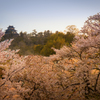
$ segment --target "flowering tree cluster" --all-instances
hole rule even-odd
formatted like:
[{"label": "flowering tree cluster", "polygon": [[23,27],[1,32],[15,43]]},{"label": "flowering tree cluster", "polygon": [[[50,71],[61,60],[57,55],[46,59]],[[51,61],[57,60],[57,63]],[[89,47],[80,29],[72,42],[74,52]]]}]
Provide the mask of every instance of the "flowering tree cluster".
[{"label": "flowering tree cluster", "polygon": [[[5,40],[4,46],[3,44],[1,48],[1,42],[0,45],[0,68],[2,68],[3,77],[0,80],[0,100],[76,100],[74,99],[80,100],[84,100],[88,99],[93,100],[97,99],[98,100],[100,99],[99,94],[100,96],[100,14],[96,14],[96,15],[89,17],[82,29],[81,32],[88,35],[84,36],[76,36],[74,41],[73,42],[71,47],[67,47],[65,46],[59,50],[54,48],[51,48],[57,53],[54,55],[49,56],[51,57],[35,56],[31,55],[27,56],[19,56],[19,55],[15,53],[18,51],[4,50],[8,47],[12,40],[8,41],[9,40]],[[2,31],[0,31],[0,37],[4,36],[3,35]]]},{"label": "flowering tree cluster", "polygon": [[[74,64],[72,63],[67,66],[66,65],[67,69],[68,70],[74,73],[74,77],[71,83],[74,84],[74,87],[79,86],[79,88],[76,88],[75,92],[76,90],[80,96],[81,95],[82,95],[81,98],[82,99],[82,96],[89,99],[89,95],[92,94],[100,95],[100,15],[99,13],[93,16],[90,16],[83,27],[81,31],[84,34],[86,34],[86,36],[76,36],[76,38],[74,42],[72,43],[72,47],[69,47],[71,48],[65,46],[59,50],[53,48],[58,56],[56,57],[67,57],[72,60],[73,59],[77,60]],[[75,81],[76,81],[75,84],[74,81]],[[72,93],[73,95],[73,90]],[[98,99],[100,99],[99,97]]]},{"label": "flowering tree cluster", "polygon": [[[11,93],[11,89],[13,89],[13,84],[12,86],[13,82],[11,81],[11,77],[19,71],[23,69],[24,69],[25,65],[24,67],[24,62],[25,56],[24,58],[19,56],[18,54],[15,54],[20,50],[12,51],[8,49],[7,49],[11,43],[13,39],[10,40],[6,40],[2,42],[0,42],[0,70],[2,70],[2,73],[1,72],[0,74],[2,74],[2,76],[0,79],[0,100],[7,99],[7,100],[11,100],[12,98],[12,96],[16,96],[15,94],[17,94],[18,89],[17,91],[16,89],[16,93],[15,93],[12,91]],[[3,30],[0,30],[0,38],[5,34],[1,31]]]}]

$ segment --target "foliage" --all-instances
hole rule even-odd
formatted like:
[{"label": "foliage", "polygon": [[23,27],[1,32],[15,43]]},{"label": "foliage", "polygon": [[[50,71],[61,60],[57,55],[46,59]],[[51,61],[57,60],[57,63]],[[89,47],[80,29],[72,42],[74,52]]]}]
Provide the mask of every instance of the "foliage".
[{"label": "foliage", "polygon": [[53,47],[57,49],[60,49],[62,46],[67,45],[67,46],[71,45],[71,41],[72,42],[75,35],[71,33],[63,34],[65,33],[59,32],[57,33],[55,33],[50,36],[50,38],[48,38],[48,40],[46,44],[45,46],[44,44],[42,51],[41,49],[41,54],[45,56],[48,56],[54,54],[56,53],[50,48]]},{"label": "foliage", "polygon": [[39,45],[34,45],[34,52],[39,55],[42,49],[43,49],[43,45],[37,44]]},{"label": "foliage", "polygon": [[[29,34],[28,34],[25,32],[20,32],[19,36],[15,37],[14,38],[14,39],[9,47],[12,50],[20,49],[20,52],[19,50],[18,54],[23,55],[37,54],[40,55],[48,56],[55,53],[51,48],[52,47],[56,47],[54,48],[59,49],[64,45],[69,45],[67,46],[71,45],[71,41],[72,42],[75,35],[74,34],[69,32],[66,34],[65,34],[61,32],[53,33],[48,30],[49,31],[40,32],[36,34],[36,30],[33,30],[33,32]],[[2,40],[6,40],[4,39],[8,38],[8,36],[6,36],[10,34],[10,33],[6,35],[3,36]],[[9,39],[13,37],[11,37],[9,35]]]},{"label": "foliage", "polygon": [[71,45],[72,41],[73,42],[75,35],[74,33],[66,32],[68,33],[64,35],[66,36],[64,36],[65,38],[65,42],[68,44],[66,45]]},{"label": "foliage", "polygon": [[51,47],[55,47],[55,48],[59,49],[65,44],[65,40],[64,37],[63,39],[64,35],[63,33],[56,33],[58,34],[54,33],[56,34],[52,34],[48,40],[46,44],[46,46],[45,44],[42,50],[41,49],[41,54],[45,56],[47,56],[51,55],[55,53],[51,48]]},{"label": "foliage", "polygon": [[[53,34],[49,31],[45,31],[44,33],[41,32],[37,34],[36,33],[35,29],[32,33],[28,34],[25,32],[20,32],[19,36],[15,37],[14,38],[14,39],[11,44],[9,48],[13,50],[20,49],[20,51],[18,53],[21,55],[38,54],[40,53],[38,51],[37,53],[35,49],[34,51],[34,46],[37,45],[42,45],[46,44],[47,40],[47,37],[48,39],[51,34]],[[6,35],[3,36],[2,41],[8,38],[8,36],[9,34],[9,39],[13,37],[10,36],[10,33]]]}]

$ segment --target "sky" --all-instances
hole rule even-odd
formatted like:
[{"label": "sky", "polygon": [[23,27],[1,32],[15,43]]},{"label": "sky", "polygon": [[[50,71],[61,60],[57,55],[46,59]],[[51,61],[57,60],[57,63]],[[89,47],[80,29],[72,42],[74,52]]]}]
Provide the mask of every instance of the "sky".
[{"label": "sky", "polygon": [[84,22],[89,18],[87,17],[92,16],[100,12],[100,0],[0,0],[0,29],[1,27],[3,31],[5,31],[9,25],[13,25],[17,31],[18,33],[22,31],[23,32],[31,33],[35,28],[37,32],[44,32],[45,30],[49,30],[53,32],[58,31],[59,31],[63,32],[68,25],[76,25],[77,27],[77,28],[81,29],[81,28],[84,24]]}]

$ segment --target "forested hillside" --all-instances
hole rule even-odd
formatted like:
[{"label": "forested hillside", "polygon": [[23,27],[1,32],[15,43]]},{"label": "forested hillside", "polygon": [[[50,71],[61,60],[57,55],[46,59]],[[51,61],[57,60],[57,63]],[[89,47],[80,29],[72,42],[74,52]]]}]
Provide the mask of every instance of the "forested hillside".
[{"label": "forested hillside", "polygon": [[[70,32],[66,32],[66,34],[65,34],[62,32],[57,32],[53,33],[48,30],[49,31],[47,31],[36,33],[36,31],[35,29],[32,33],[28,34],[25,32],[20,32],[19,35],[20,36],[14,37],[12,33],[6,34],[2,37],[2,41],[6,39],[9,39],[14,38],[14,39],[11,44],[9,48],[12,50],[20,49],[20,51],[18,53],[21,55],[28,55],[32,54],[37,55],[42,55],[47,56],[51,55],[55,53],[51,48],[52,47],[57,48],[55,49],[60,49],[61,47],[65,45],[70,46],[71,46],[71,44],[75,35],[75,33]],[[8,36],[9,34],[9,38]]]}]

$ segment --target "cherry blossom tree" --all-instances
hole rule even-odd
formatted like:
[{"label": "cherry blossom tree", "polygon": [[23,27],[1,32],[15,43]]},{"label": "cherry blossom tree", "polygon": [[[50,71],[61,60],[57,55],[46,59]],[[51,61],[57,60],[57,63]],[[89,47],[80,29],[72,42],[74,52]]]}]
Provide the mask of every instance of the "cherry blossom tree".
[{"label": "cherry blossom tree", "polygon": [[[76,36],[76,38],[74,42],[72,43],[72,47],[69,47],[71,48],[65,46],[59,50],[53,48],[56,53],[56,57],[60,57],[62,58],[67,57],[72,60],[74,59],[78,61],[74,63],[74,62],[66,66],[68,71],[73,71],[74,75],[72,82],[71,82],[69,87],[72,86],[71,84],[73,84],[75,88],[75,86],[80,86],[75,91],[78,89],[78,94],[80,95],[81,99],[85,97],[85,100],[87,97],[88,99],[90,94],[100,95],[100,77],[100,15],[99,13],[93,16],[90,16],[86,22],[85,23],[81,31],[83,34],[87,34],[87,36],[85,37]],[[72,97],[73,95],[73,91],[72,92]],[[73,90],[73,88],[71,89]]]},{"label": "cherry blossom tree", "polygon": [[[23,59],[24,61],[24,58],[19,56],[19,55],[15,53],[19,51],[20,50],[12,51],[8,49],[7,51],[7,49],[11,43],[13,39],[10,40],[6,40],[2,42],[0,42],[0,69],[2,69],[3,76],[2,77],[1,79],[0,77],[0,100],[7,99],[7,100],[11,100],[13,97],[18,99],[19,98],[20,100],[20,97],[17,92],[18,90],[19,89],[15,89],[13,86],[13,82],[11,81],[11,77],[19,71],[23,69],[24,69],[25,66],[23,65],[25,65]],[[4,34],[1,29],[0,32],[0,40]]]},{"label": "cherry blossom tree", "polygon": [[[0,80],[0,100],[52,100],[76,100],[74,99],[81,100],[87,100],[87,99],[91,100],[100,99],[99,94],[100,96],[100,32],[100,14],[95,14],[97,15],[92,16],[91,15],[85,23],[81,31],[84,34],[88,34],[85,36],[76,36],[74,41],[73,42],[71,47],[67,47],[65,46],[60,49],[60,50],[53,48],[52,49],[57,53],[54,55],[52,55],[48,57],[29,55],[30,56],[20,56],[17,54],[18,50],[14,51],[12,51],[8,49],[6,49],[10,44],[12,40],[8,41],[9,40],[5,40],[5,42],[2,46],[2,41],[0,44],[0,66],[3,70],[2,71],[3,75],[1,79]],[[0,38],[2,37],[4,33],[3,34],[1,30],[0,32]]]}]

